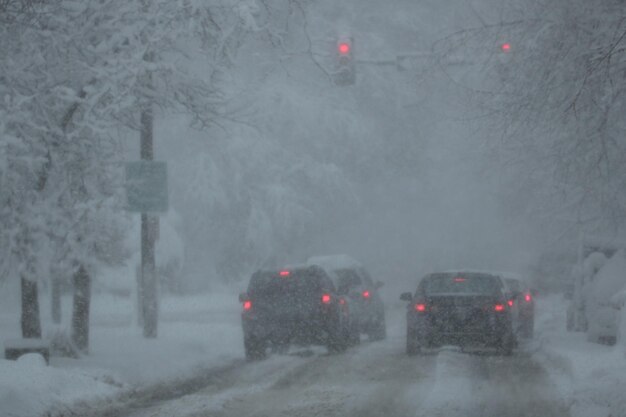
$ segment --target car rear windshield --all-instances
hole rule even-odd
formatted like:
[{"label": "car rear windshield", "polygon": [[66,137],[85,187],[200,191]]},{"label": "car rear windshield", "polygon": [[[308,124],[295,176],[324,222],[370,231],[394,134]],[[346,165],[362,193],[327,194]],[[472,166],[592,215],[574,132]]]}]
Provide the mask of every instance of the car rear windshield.
[{"label": "car rear windshield", "polygon": [[258,272],[253,275],[250,282],[248,290],[249,295],[258,299],[273,299],[277,297],[294,300],[304,298],[317,297],[322,289],[322,281],[318,275],[307,270],[295,271]]},{"label": "car rear windshield", "polygon": [[436,294],[480,294],[491,295],[498,292],[501,287],[501,281],[496,277],[488,274],[466,273],[443,273],[441,274],[433,274],[424,278],[421,284],[422,289],[427,295]]},{"label": "car rear windshield", "polygon": [[516,279],[505,279],[506,287],[511,291],[520,291],[522,290],[522,286],[520,282]]},{"label": "car rear windshield", "polygon": [[336,284],[338,293],[343,295],[349,293],[349,291],[361,285],[362,283],[361,278],[355,270],[349,269],[341,269],[335,271],[336,277],[337,275]]}]

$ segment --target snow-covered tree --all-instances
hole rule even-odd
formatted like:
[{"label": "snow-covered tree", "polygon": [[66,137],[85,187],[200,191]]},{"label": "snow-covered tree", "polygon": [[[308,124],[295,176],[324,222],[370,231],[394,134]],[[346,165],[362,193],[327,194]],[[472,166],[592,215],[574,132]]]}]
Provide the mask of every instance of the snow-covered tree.
[{"label": "snow-covered tree", "polygon": [[[481,75],[474,73],[470,83],[466,83],[468,98],[477,109],[473,116],[490,121],[486,130],[488,160],[498,163],[507,174],[493,178],[493,182],[503,193],[505,205],[510,212],[531,218],[549,230],[555,240],[564,236],[575,239],[581,230],[613,233],[617,230],[623,231],[626,208],[623,187],[626,180],[623,113],[626,62],[624,55],[626,29],[623,1],[560,1],[547,3],[542,1],[530,0],[510,5],[498,20],[484,21],[484,25],[465,29],[445,39],[436,46],[442,56],[458,54],[469,58],[473,64],[471,71],[480,66]],[[501,50],[503,42],[508,42],[511,49]]]},{"label": "snow-covered tree", "polygon": [[[209,125],[216,117],[219,94],[213,83],[228,57],[228,50],[235,45],[241,19],[228,8],[199,1],[69,1],[61,2],[10,1],[0,4],[0,15],[6,23],[2,27],[0,94],[0,130],[4,159],[0,167],[3,185],[2,218],[4,251],[2,261],[4,276],[19,274],[27,284],[45,278],[52,257],[60,258],[86,278],[99,258],[107,258],[107,254],[99,253],[111,235],[99,231],[119,228],[114,224],[124,220],[119,211],[120,164],[119,129],[138,129],[140,109],[148,108],[189,112],[198,125]],[[210,54],[214,61],[209,74],[193,74],[186,66],[190,53]],[[27,306],[36,306],[36,295],[28,297]]]}]

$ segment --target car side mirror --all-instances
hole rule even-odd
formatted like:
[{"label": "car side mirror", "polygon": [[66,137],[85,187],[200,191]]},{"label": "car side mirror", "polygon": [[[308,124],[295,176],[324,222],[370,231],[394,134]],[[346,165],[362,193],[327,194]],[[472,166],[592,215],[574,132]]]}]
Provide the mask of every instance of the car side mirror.
[{"label": "car side mirror", "polygon": [[374,287],[376,290],[379,289],[384,286],[384,283],[381,281],[377,281],[374,283]]},{"label": "car side mirror", "polygon": [[248,294],[244,292],[243,292],[239,294],[239,302],[243,302],[248,300],[249,298]]},{"label": "car side mirror", "polygon": [[407,292],[400,294],[400,300],[410,302],[414,299],[413,298],[412,293],[408,292]]}]

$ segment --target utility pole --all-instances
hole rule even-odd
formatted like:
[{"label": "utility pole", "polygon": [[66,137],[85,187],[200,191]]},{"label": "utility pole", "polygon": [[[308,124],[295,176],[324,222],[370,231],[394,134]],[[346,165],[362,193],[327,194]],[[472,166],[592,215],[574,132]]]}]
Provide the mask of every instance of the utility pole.
[{"label": "utility pole", "polygon": [[[158,300],[156,276],[155,251],[156,232],[158,227],[158,216],[144,211],[141,215],[141,274],[140,279],[141,287],[138,291],[141,295],[139,309],[143,325],[143,335],[147,338],[156,338],[158,323]],[[144,161],[154,161],[153,126],[153,114],[152,103],[148,98],[142,107],[140,120],[141,128],[140,159]],[[146,82],[151,88],[151,77],[148,73],[146,77]]]}]

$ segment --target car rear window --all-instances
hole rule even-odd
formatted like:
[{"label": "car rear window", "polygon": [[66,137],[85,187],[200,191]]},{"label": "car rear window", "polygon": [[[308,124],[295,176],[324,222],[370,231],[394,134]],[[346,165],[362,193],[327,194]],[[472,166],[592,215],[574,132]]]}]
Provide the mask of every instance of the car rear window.
[{"label": "car rear window", "polygon": [[433,274],[426,277],[422,280],[421,286],[423,290],[427,295],[434,294],[486,294],[490,295],[498,292],[501,288],[501,281],[496,277],[488,274],[466,273],[445,273],[440,274]]},{"label": "car rear window", "polygon": [[357,272],[351,269],[342,269],[338,270],[334,270],[337,277],[336,282],[337,290],[339,294],[347,294],[351,290],[361,285],[362,283],[361,279]]},{"label": "car rear window", "polygon": [[515,279],[505,279],[505,281],[507,288],[511,291],[521,291],[522,289],[522,287],[521,282]]},{"label": "car rear window", "polygon": [[307,270],[301,270],[297,271],[269,271],[257,272],[252,277],[248,289],[248,293],[252,296],[258,299],[266,299],[279,297],[283,298],[292,299],[308,298],[312,296],[317,296],[321,291],[323,287],[322,280],[318,273]]}]

